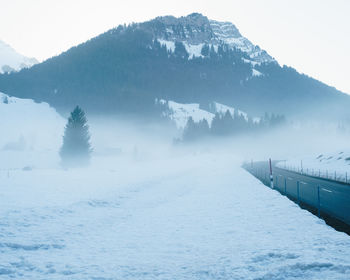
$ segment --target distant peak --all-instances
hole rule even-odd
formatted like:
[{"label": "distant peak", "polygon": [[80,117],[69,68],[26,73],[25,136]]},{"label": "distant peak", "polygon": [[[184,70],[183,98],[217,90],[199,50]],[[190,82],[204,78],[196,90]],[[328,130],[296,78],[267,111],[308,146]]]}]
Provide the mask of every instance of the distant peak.
[{"label": "distant peak", "polygon": [[209,25],[209,19],[205,16],[199,13],[191,13],[191,14],[177,18],[173,16],[165,16],[157,17],[156,20],[160,21],[165,24],[168,25],[176,25],[178,24],[196,26]]},{"label": "distant peak", "polygon": [[186,18],[197,19],[209,20],[208,19],[208,18],[202,14],[200,13],[192,13],[188,15],[187,14]]},{"label": "distant peak", "polygon": [[190,14],[186,17],[204,17],[201,13],[197,13],[195,12]]},{"label": "distant peak", "polygon": [[216,33],[220,33],[224,34],[228,37],[236,37],[234,38],[242,37],[238,29],[233,23],[229,22],[222,22],[214,20],[210,20],[210,24],[215,34]]},{"label": "distant peak", "polygon": [[15,51],[11,46],[4,42],[0,40],[0,74],[6,72],[18,71],[24,68],[30,67],[39,62],[34,58],[29,58],[22,55]]},{"label": "distant peak", "polygon": [[215,46],[222,44],[228,45],[229,47],[237,49],[247,54],[253,64],[276,62],[266,51],[262,50],[256,45],[243,36],[241,34],[238,29],[233,23],[226,21],[223,22],[209,19],[200,13],[192,13],[188,15],[180,17],[168,16],[157,17],[157,18],[148,22],[143,26],[153,33],[154,39],[159,39],[163,42],[181,42],[190,47],[193,46],[197,47],[201,44],[205,44]]}]

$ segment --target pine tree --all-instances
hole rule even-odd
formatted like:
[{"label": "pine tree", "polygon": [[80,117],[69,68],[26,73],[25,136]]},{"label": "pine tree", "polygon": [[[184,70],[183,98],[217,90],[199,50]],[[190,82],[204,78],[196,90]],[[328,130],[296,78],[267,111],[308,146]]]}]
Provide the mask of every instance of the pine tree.
[{"label": "pine tree", "polygon": [[186,141],[193,141],[195,139],[196,135],[195,128],[195,124],[193,118],[190,116],[187,121],[186,125],[183,132],[183,140]]},{"label": "pine tree", "polygon": [[186,49],[183,43],[181,42],[175,42],[175,49],[174,54],[175,56],[180,58],[185,59],[187,60],[189,56],[189,54],[188,54]]},{"label": "pine tree", "polygon": [[209,45],[205,44],[202,48],[201,50],[201,54],[206,57],[209,55],[209,51],[210,51]]},{"label": "pine tree", "polygon": [[87,124],[87,120],[84,111],[77,105],[68,119],[63,138],[63,144],[60,150],[60,154],[63,166],[68,167],[75,167],[88,165],[89,163],[92,150],[90,142],[90,138],[89,127]]},{"label": "pine tree", "polygon": [[222,118],[222,134],[224,135],[228,135],[232,133],[234,129],[233,123],[234,125],[234,120],[229,110],[228,109]]},{"label": "pine tree", "polygon": [[212,121],[211,128],[211,133],[214,135],[220,135],[222,130],[221,127],[221,117],[219,113],[217,112],[214,117]]},{"label": "pine tree", "polygon": [[205,137],[209,135],[210,129],[208,121],[205,119],[201,119],[203,120],[199,121],[198,125],[199,135],[201,137]]},{"label": "pine tree", "polygon": [[186,125],[183,132],[183,141],[188,142],[201,139],[208,136],[210,130],[208,122],[206,119],[203,119],[198,122],[194,122],[193,118],[189,117]]}]

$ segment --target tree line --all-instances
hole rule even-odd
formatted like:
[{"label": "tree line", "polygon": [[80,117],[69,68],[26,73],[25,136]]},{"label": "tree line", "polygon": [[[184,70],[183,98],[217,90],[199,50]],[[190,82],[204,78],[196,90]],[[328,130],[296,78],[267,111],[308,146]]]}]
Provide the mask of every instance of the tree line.
[{"label": "tree line", "polygon": [[[228,109],[224,114],[216,113],[210,125],[206,119],[203,119],[198,122],[195,122],[192,117],[189,118],[183,132],[182,142],[189,142],[205,138],[209,136],[225,136],[238,135],[251,132],[261,131],[280,126],[286,123],[286,118],[282,115],[266,114],[258,120],[254,120],[241,113],[239,113],[235,109],[233,116]],[[89,165],[92,149],[90,139],[89,127],[87,123],[87,119],[84,111],[77,105],[74,110],[71,112],[66,125],[63,137],[63,144],[60,150],[61,163],[63,167],[77,167]]]},{"label": "tree line", "polygon": [[265,113],[265,115],[258,120],[254,120],[251,118],[239,113],[235,110],[233,116],[228,109],[224,114],[216,113],[210,125],[206,119],[203,119],[196,123],[191,116],[189,118],[183,132],[182,139],[184,142],[188,142],[196,140],[210,136],[227,136],[238,135],[251,132],[256,132],[261,131],[280,126],[286,123],[286,119],[284,115],[278,115]]}]

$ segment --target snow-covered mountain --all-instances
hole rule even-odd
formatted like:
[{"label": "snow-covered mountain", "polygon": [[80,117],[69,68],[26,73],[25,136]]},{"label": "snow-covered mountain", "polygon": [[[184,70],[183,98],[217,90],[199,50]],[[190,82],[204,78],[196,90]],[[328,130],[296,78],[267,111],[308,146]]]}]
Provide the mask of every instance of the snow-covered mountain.
[{"label": "snow-covered mountain", "polygon": [[28,68],[39,62],[34,58],[29,58],[22,55],[18,53],[10,46],[4,42],[0,40],[0,73],[5,73],[9,72],[18,71],[24,68]]},{"label": "snow-covered mountain", "polygon": [[154,98],[174,101],[183,104],[207,104],[215,102],[239,108],[253,116],[263,115],[265,112],[298,117],[313,114],[317,117],[329,118],[331,113],[335,118],[346,116],[350,102],[350,97],[287,66],[281,67],[274,58],[242,35],[233,23],[211,20],[202,14],[195,14],[177,18],[172,16],[158,17],[147,22],[121,25],[42,63],[25,71],[15,72],[8,75],[0,75],[0,90],[14,96],[46,102],[61,112],[66,113],[78,104],[88,112],[107,114],[134,114],[142,117],[159,115],[154,109]]},{"label": "snow-covered mountain", "polygon": [[160,43],[166,45],[169,51],[174,51],[175,47],[175,42],[180,42],[184,44],[189,55],[189,59],[202,56],[201,52],[202,48],[205,44],[217,50],[220,45],[224,44],[229,46],[229,47],[238,49],[248,55],[249,59],[246,59],[245,62],[255,65],[265,62],[270,63],[276,63],[276,60],[269,55],[266,51],[260,49],[260,47],[254,44],[242,35],[234,24],[229,22],[222,22],[214,20],[211,20],[201,14],[194,13],[184,17],[178,18],[171,16],[158,17],[152,21],[154,36]]}]

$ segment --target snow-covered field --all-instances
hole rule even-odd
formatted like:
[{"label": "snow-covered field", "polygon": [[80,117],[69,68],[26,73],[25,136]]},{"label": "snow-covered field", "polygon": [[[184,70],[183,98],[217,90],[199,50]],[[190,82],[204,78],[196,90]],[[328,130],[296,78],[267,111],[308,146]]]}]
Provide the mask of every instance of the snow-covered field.
[{"label": "snow-covered field", "polygon": [[[105,120],[89,119],[94,150],[91,166],[85,169],[64,170],[60,167],[58,153],[61,143],[65,120],[45,103],[37,104],[30,100],[21,100],[0,95],[0,130],[5,132],[0,141],[0,279],[134,279],[334,279],[349,279],[350,267],[350,238],[346,234],[337,232],[322,221],[276,192],[266,187],[240,167],[242,156],[257,155],[257,150],[250,150],[256,139],[239,141],[245,145],[222,143],[192,147],[171,147],[171,132],[151,126],[134,127],[128,123],[123,124]],[[280,151],[273,145],[276,153]]]},{"label": "snow-covered field", "polygon": [[99,158],[94,159],[92,166],[85,170],[36,169],[31,171],[14,170],[10,174],[0,173],[1,184],[0,193],[0,279],[230,279],[349,279],[350,267],[350,238],[346,234],[337,232],[309,212],[300,209],[294,203],[263,185],[240,167],[240,162],[237,158],[220,153],[178,153],[165,159],[134,160],[123,157],[114,158],[103,168]]},{"label": "snow-covered field", "polygon": [[340,181],[350,181],[350,152],[343,150],[342,151],[314,154],[315,155],[306,156],[295,158],[291,158],[285,161],[279,162],[277,165],[278,167],[294,171],[305,174],[327,178]]}]

